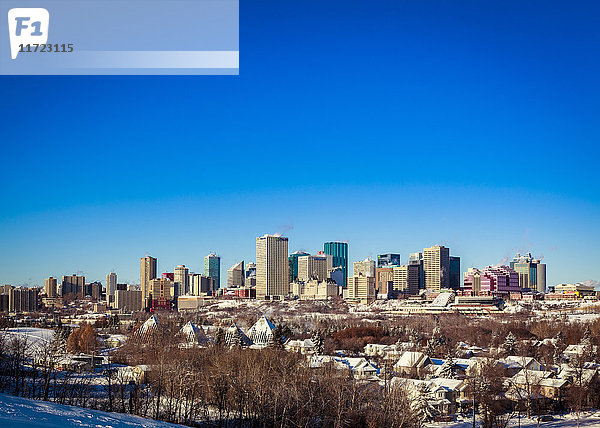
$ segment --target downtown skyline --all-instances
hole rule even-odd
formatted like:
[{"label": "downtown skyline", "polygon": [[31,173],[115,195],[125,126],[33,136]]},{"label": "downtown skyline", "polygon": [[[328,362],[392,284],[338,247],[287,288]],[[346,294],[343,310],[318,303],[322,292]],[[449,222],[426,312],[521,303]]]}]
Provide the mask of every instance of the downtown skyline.
[{"label": "downtown skyline", "polygon": [[325,241],[348,241],[350,262],[390,252],[403,255],[436,244],[444,244],[461,257],[461,270],[498,263],[528,251],[548,263],[547,284],[600,280],[600,189],[597,169],[600,135],[600,60],[597,21],[600,5],[507,2],[459,6],[434,2],[385,2],[375,5],[333,1],[296,5],[271,2],[240,4],[240,76],[187,77],[4,76],[0,83],[4,95],[3,184],[0,188],[0,283],[42,285],[44,278],[82,272],[91,280],[103,281],[114,270],[123,282],[139,282],[138,259],[148,253],[158,258],[160,273],[185,263],[193,272],[203,272],[203,257],[214,251],[221,256],[221,278],[238,260],[255,261],[255,237],[278,232],[289,238],[289,251],[318,252]]}]

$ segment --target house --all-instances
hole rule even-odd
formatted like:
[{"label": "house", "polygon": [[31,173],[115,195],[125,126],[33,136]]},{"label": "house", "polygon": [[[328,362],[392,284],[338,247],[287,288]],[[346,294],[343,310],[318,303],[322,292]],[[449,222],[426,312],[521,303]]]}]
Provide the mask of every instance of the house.
[{"label": "house", "polygon": [[394,366],[394,371],[402,375],[416,377],[424,376],[426,367],[431,364],[431,361],[427,354],[421,352],[405,351]]},{"label": "house", "polygon": [[522,356],[507,356],[503,361],[508,364],[513,364],[523,369],[538,371],[542,370],[542,364],[540,363],[532,357]]},{"label": "house", "polygon": [[290,352],[295,352],[304,355],[310,354],[315,352],[316,345],[314,343],[311,339],[307,339],[303,340],[288,340],[285,345],[285,349]]}]

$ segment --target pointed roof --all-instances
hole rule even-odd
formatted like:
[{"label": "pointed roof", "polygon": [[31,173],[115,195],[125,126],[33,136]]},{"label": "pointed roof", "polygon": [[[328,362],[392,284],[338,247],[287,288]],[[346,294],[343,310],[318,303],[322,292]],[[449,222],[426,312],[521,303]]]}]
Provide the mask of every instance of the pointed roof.
[{"label": "pointed roof", "polygon": [[141,334],[145,334],[149,332],[156,331],[158,328],[160,324],[158,320],[155,315],[153,315],[145,321],[141,326],[139,330],[140,335]]},{"label": "pointed roof", "polygon": [[249,346],[253,344],[252,340],[234,323],[230,327],[225,330],[225,343],[230,346],[238,345],[243,346]]},{"label": "pointed roof", "polygon": [[190,321],[185,324],[182,328],[179,333],[185,337],[189,343],[201,343],[207,341],[207,338],[202,328],[197,326]]},{"label": "pointed roof", "polygon": [[255,344],[262,345],[267,345],[272,337],[275,329],[275,325],[264,315],[248,330],[248,336]]}]

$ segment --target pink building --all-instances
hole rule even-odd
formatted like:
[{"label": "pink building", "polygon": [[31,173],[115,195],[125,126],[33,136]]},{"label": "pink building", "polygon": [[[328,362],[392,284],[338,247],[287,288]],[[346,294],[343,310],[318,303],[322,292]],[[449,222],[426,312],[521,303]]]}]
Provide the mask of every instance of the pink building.
[{"label": "pink building", "polygon": [[507,266],[489,266],[481,270],[474,268],[470,268],[464,275],[464,279],[463,292],[468,295],[499,295],[509,297],[511,293],[521,292],[518,280],[518,273]]}]

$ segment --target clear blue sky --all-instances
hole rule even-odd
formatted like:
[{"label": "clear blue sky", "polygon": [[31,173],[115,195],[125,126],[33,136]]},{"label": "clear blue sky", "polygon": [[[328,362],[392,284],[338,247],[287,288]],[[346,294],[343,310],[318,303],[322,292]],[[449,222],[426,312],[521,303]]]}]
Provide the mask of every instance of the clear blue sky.
[{"label": "clear blue sky", "polygon": [[203,257],[212,250],[222,255],[222,275],[236,260],[255,260],[255,236],[282,231],[290,240],[290,250],[318,251],[327,240],[348,240],[351,262],[386,252],[400,252],[402,256],[440,242],[462,257],[462,268],[495,264],[520,251],[543,255],[548,267],[548,284],[600,279],[600,200],[598,166],[600,131],[600,4],[593,2],[504,1],[500,2],[462,1],[306,1],[241,1],[240,12],[240,76],[160,77],[2,77],[0,81],[3,128],[0,227],[0,283],[42,285],[44,277],[83,272],[89,280],[102,280],[113,269],[121,282],[139,282],[139,258],[148,253],[158,258],[161,273],[181,263],[202,272]]}]

